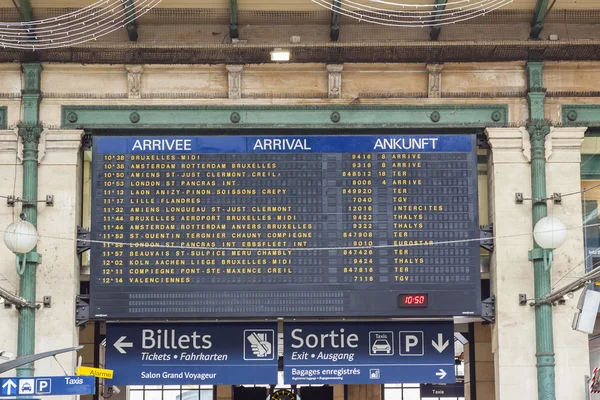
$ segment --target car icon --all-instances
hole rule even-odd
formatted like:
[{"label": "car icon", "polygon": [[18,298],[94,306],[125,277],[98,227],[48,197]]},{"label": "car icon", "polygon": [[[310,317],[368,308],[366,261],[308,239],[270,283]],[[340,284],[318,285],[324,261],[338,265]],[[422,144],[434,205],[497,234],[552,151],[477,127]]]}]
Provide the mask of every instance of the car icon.
[{"label": "car icon", "polygon": [[386,339],[377,339],[373,344],[372,348],[372,352],[373,354],[377,354],[379,352],[386,353],[386,354],[391,352],[391,347],[389,343]]},{"label": "car icon", "polygon": [[28,392],[32,391],[32,388],[30,384],[26,382],[22,385],[21,390],[23,392]]}]

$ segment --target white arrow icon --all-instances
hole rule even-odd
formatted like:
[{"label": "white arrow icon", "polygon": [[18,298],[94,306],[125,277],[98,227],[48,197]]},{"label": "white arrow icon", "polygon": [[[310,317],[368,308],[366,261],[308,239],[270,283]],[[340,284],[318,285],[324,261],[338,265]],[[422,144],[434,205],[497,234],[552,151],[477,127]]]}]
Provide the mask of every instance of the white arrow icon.
[{"label": "white arrow icon", "polygon": [[436,372],[435,376],[439,376],[439,378],[440,380],[444,378],[447,374],[443,369],[439,369],[439,372]]},{"label": "white arrow icon", "polygon": [[432,344],[435,349],[440,353],[441,353],[448,347],[449,343],[449,342],[447,339],[444,343],[443,338],[443,334],[439,333],[437,343],[435,342],[437,341],[432,340]]},{"label": "white arrow icon", "polygon": [[2,386],[3,389],[6,388],[6,394],[10,396],[12,393],[12,389],[16,389],[18,385],[11,380],[7,380]]},{"label": "white arrow icon", "polygon": [[122,349],[125,348],[132,348],[134,343],[130,342],[125,342],[123,341],[127,338],[126,336],[122,336],[114,343],[114,347],[122,354],[126,354],[126,351]]}]

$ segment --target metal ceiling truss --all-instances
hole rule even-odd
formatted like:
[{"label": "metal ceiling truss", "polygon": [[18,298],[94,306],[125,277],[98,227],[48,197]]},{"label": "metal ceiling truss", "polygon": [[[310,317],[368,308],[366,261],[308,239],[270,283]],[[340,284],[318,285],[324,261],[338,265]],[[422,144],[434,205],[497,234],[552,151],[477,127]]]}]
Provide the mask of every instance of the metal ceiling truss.
[{"label": "metal ceiling truss", "polygon": [[237,0],[230,0],[229,13],[229,19],[230,25],[229,29],[230,37],[233,40],[239,38],[238,17],[238,11]]},{"label": "metal ceiling truss", "polygon": [[548,8],[549,0],[537,0],[534,15],[532,19],[531,24],[530,39],[539,39],[539,35],[543,28],[546,17],[552,7]]},{"label": "metal ceiling truss", "polygon": [[[138,39],[137,20],[135,19],[126,24],[126,30],[130,41],[137,41]],[[126,10],[130,8],[130,6],[132,11],[133,9],[133,13],[135,16],[135,6],[133,2],[133,0],[122,0],[124,9]]]},{"label": "metal ceiling truss", "polygon": [[338,11],[341,5],[341,0],[332,0],[332,14],[330,32],[330,37],[332,41],[338,41],[340,32],[340,14]]},{"label": "metal ceiling truss", "polygon": [[[438,26],[434,26],[431,28],[430,35],[430,39],[433,41],[437,41],[441,32],[441,27],[439,24]],[[435,0],[434,11],[442,11],[444,10],[446,6],[447,0]],[[440,18],[441,13],[438,13],[435,18],[435,22],[436,21]]]},{"label": "metal ceiling truss", "polygon": [[19,12],[21,13],[23,21],[28,21],[26,22],[32,21],[34,20],[32,7],[30,1],[28,0],[19,0]]}]

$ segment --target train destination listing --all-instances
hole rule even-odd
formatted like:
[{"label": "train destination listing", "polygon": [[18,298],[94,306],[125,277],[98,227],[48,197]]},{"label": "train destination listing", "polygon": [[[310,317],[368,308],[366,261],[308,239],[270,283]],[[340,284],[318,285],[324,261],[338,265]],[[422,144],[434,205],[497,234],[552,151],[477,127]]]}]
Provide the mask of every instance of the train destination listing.
[{"label": "train destination listing", "polygon": [[333,315],[341,312],[356,315],[408,315],[416,311],[398,306],[398,296],[416,293],[428,295],[428,304],[419,311],[440,315],[478,314],[477,293],[479,286],[479,243],[459,241],[478,236],[476,148],[473,135],[393,136],[289,136],[95,136],[93,143],[93,194],[92,249],[92,309],[95,317],[231,315]]}]

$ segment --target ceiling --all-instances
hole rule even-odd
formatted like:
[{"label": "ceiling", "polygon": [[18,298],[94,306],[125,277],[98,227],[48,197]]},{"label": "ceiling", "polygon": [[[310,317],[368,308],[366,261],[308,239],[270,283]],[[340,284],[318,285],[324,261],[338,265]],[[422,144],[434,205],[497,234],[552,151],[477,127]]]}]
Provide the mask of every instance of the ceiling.
[{"label": "ceiling", "polygon": [[[312,11],[319,10],[322,8],[310,0],[238,0],[238,8],[241,10],[265,10],[282,11]],[[227,9],[229,6],[229,0],[163,0],[157,7],[166,8],[217,8]],[[32,8],[80,8],[94,3],[94,0],[30,0]],[[557,0],[553,7],[555,9],[568,9],[575,10],[600,9],[600,1],[596,0]],[[504,6],[503,9],[534,9],[536,4],[536,0],[514,0],[513,3]],[[414,4],[433,4],[435,0],[391,0],[399,3]],[[0,8],[5,7],[13,7],[13,0],[0,0]],[[367,4],[371,2],[368,0],[353,0],[358,3]]]},{"label": "ceiling", "polygon": [[[431,37],[433,28],[403,28],[375,25],[340,16],[339,37],[333,39],[332,12],[308,0],[238,0],[238,40],[232,40],[229,11],[230,0],[163,0],[157,8],[140,17],[136,22],[137,40],[132,40],[123,27],[95,41],[80,44],[76,47],[37,51],[33,55],[37,60],[50,62],[117,63],[201,63],[205,64],[270,62],[270,53],[276,46],[292,49],[292,62],[433,62],[518,61],[534,58],[553,60],[600,60],[600,0],[544,0],[551,8],[538,35],[532,40],[532,22],[538,0],[516,0],[501,9],[464,22],[442,26],[436,38]],[[30,0],[34,19],[50,18],[97,2],[92,0]],[[20,21],[22,17],[15,7],[21,0],[0,0],[0,21]],[[28,51],[1,49],[0,62],[24,61]],[[437,0],[387,0],[433,6]],[[367,0],[352,0],[366,4],[374,4]]]}]

